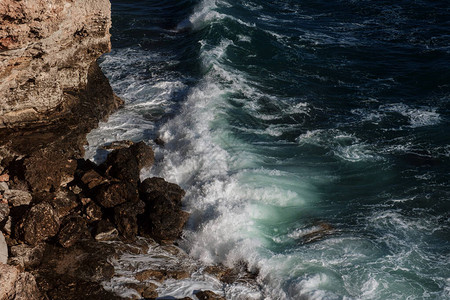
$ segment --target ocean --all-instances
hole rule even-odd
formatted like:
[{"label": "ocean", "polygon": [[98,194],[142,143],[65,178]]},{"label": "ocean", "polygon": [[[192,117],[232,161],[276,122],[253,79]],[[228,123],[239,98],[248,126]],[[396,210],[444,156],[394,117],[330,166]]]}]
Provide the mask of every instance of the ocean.
[{"label": "ocean", "polygon": [[[141,177],[158,176],[179,184],[187,191],[183,206],[191,215],[179,244],[192,258],[206,265],[220,263],[230,267],[244,263],[250,271],[258,273],[260,299],[450,299],[450,6],[447,0],[265,0],[112,0],[112,52],[100,58],[101,66],[116,93],[126,101],[125,107],[89,134],[86,157],[101,161],[106,154],[97,147],[115,140],[145,141],[154,147],[156,164]],[[220,291],[229,299],[243,299],[252,292],[225,287]],[[184,296],[175,282],[170,288],[159,290],[162,296]],[[166,142],[164,147],[157,146],[153,141],[157,136]]]}]

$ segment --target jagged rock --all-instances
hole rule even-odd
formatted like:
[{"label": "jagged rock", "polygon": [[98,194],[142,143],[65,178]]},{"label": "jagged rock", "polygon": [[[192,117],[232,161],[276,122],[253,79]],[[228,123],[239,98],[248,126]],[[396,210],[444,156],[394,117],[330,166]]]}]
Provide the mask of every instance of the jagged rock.
[{"label": "jagged rock", "polygon": [[[1,223],[5,220],[6,220],[9,215],[10,211],[9,206],[7,203],[4,203],[0,202],[0,223]],[[1,230],[1,225],[0,228]]]},{"label": "jagged rock", "polygon": [[26,216],[20,225],[19,229],[22,233],[23,238],[25,242],[32,245],[36,245],[38,243],[56,235],[58,233],[60,222],[57,212],[53,208],[48,202],[42,202],[32,207],[28,212]]},{"label": "jagged rock", "polygon": [[19,270],[15,267],[0,263],[0,299],[7,299],[12,298],[15,292],[15,285],[17,280],[19,276]]},{"label": "jagged rock", "polygon": [[12,246],[10,250],[11,254],[10,261],[9,259],[10,264],[18,266],[22,268],[30,268],[39,265],[43,257],[45,248],[43,243],[36,246],[31,246],[24,244],[20,244],[18,245]]},{"label": "jagged rock", "polygon": [[73,215],[75,216],[69,216],[63,221],[59,232],[57,238],[58,243],[65,248],[71,247],[72,246],[81,239],[90,237],[90,235],[87,226],[86,220],[79,216]]},{"label": "jagged rock", "polygon": [[123,148],[115,150],[109,154],[106,161],[100,166],[104,169],[106,174],[115,178],[129,182],[137,186],[141,168],[150,166],[154,160],[154,153],[150,146],[146,145],[143,141],[138,143],[134,144],[127,148]]},{"label": "jagged rock", "polygon": [[207,290],[203,291],[199,291],[195,293],[195,296],[200,300],[225,300],[225,298],[214,293],[214,292]]},{"label": "jagged rock", "polygon": [[59,218],[61,219],[69,214],[74,208],[78,206],[77,199],[76,201],[76,196],[66,191],[60,191],[56,193],[55,197],[51,200],[49,202],[55,210]]},{"label": "jagged rock", "polygon": [[15,207],[23,205],[29,205],[32,200],[32,195],[28,192],[20,190],[6,190],[3,195],[7,201],[13,206]]},{"label": "jagged rock", "polygon": [[81,178],[81,181],[90,189],[92,189],[102,184],[107,183],[108,183],[108,179],[105,178],[99,174],[99,173],[92,169],[92,170],[87,171]]},{"label": "jagged rock", "polygon": [[103,215],[101,208],[96,204],[94,202],[90,202],[86,204],[85,211],[88,221],[91,222],[97,221],[102,219],[102,215]]},{"label": "jagged rock", "polygon": [[189,214],[182,210],[182,199],[186,193],[178,185],[167,182],[162,178],[154,177],[144,180],[140,186],[140,193],[141,197],[146,204],[146,208],[145,212],[140,219],[140,229],[142,233],[149,234],[154,238],[160,240],[174,240],[179,237],[188,218]]},{"label": "jagged rock", "polygon": [[142,201],[138,201],[136,202],[131,202],[125,203],[119,206],[115,207],[114,212],[114,221],[120,233],[127,239],[134,240],[138,232],[138,228],[137,215],[144,213],[145,209],[145,203]]},{"label": "jagged rock", "polygon": [[103,207],[107,208],[111,208],[126,202],[137,202],[139,199],[139,195],[137,189],[134,185],[127,182],[117,182],[106,185],[101,186],[98,190],[95,195],[95,200]]},{"label": "jagged rock", "polygon": [[105,241],[117,239],[119,235],[118,231],[109,221],[105,220],[100,220],[96,225],[94,232],[94,236],[95,240],[100,241]]},{"label": "jagged rock", "polygon": [[190,276],[189,272],[184,270],[145,270],[140,272],[135,275],[135,279],[142,282],[151,279],[153,279],[161,282],[167,279],[174,279],[179,280],[187,278]]},{"label": "jagged rock", "polygon": [[5,239],[2,232],[0,230],[0,263],[6,264],[8,260],[8,247]]}]

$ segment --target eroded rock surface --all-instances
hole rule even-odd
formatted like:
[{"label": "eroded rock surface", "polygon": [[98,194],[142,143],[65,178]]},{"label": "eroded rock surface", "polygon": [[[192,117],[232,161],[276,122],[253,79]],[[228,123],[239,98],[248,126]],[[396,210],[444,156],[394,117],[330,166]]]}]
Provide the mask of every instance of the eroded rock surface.
[{"label": "eroded rock surface", "polygon": [[66,113],[70,113],[71,107],[78,105],[70,95],[75,91],[86,87],[88,83],[88,69],[97,58],[110,50],[110,37],[109,30],[111,26],[110,11],[110,4],[108,0],[38,0],[30,1],[2,0],[0,4],[0,101],[2,105],[0,111],[0,127],[24,125],[31,123],[45,123]]}]

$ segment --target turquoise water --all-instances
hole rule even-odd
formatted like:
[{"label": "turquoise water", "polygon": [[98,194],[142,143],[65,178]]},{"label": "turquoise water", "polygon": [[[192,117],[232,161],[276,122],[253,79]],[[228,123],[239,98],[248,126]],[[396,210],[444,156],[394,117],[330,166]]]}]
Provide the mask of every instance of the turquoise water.
[{"label": "turquoise water", "polygon": [[450,243],[449,200],[450,138],[449,134],[450,60],[450,8],[446,1],[233,1],[127,1],[113,1],[113,51],[102,59],[101,66],[118,94],[126,100],[126,106],[89,135],[88,155],[101,160],[102,153],[95,153],[96,146],[118,139],[146,140],[149,144],[157,135],[167,142],[164,148],[155,146],[157,163],[142,176],[162,176],[186,188],[185,208],[192,213],[180,244],[191,256],[208,264],[220,262],[230,266],[244,261],[258,276],[263,299],[450,299]]}]

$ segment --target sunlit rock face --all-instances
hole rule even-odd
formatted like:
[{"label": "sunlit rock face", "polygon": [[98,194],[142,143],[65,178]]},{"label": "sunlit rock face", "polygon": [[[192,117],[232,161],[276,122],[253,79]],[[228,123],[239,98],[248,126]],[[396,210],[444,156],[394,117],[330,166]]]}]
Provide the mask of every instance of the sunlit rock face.
[{"label": "sunlit rock face", "polygon": [[15,127],[33,124],[46,123],[70,112],[73,107],[77,105],[76,97],[69,97],[73,93],[86,88],[89,67],[101,55],[109,51],[111,47],[109,30],[111,25],[110,11],[111,7],[108,0],[1,0],[0,5],[0,127]]}]

